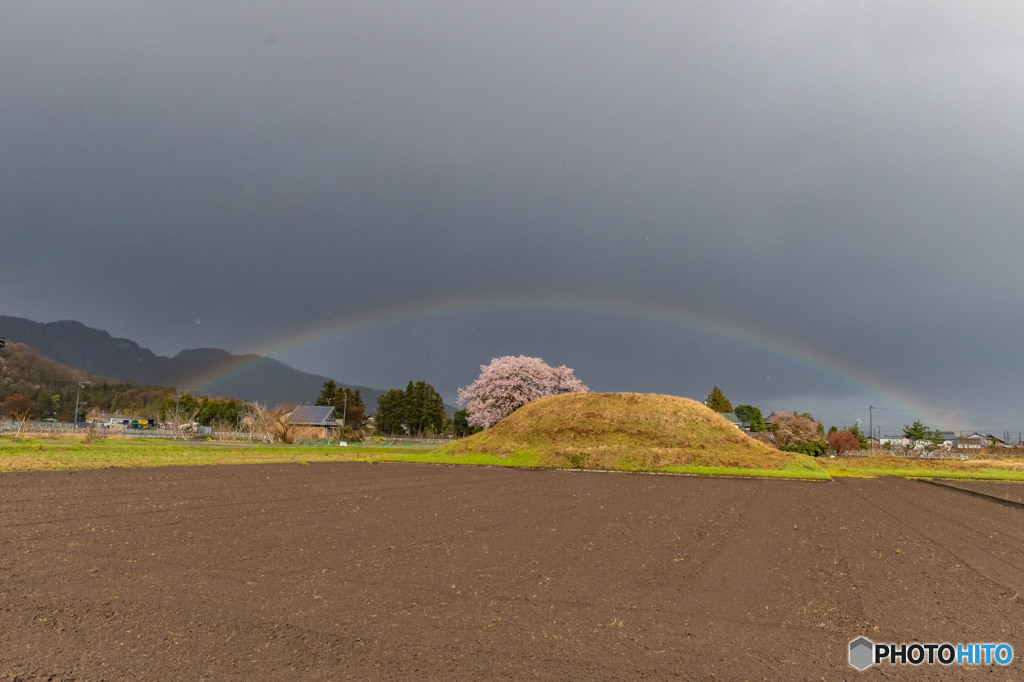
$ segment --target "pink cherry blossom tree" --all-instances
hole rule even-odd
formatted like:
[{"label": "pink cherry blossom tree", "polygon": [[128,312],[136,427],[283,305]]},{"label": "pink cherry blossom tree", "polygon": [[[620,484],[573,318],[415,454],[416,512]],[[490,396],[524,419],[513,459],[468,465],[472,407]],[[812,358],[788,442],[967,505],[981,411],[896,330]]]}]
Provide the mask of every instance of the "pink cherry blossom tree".
[{"label": "pink cherry blossom tree", "polygon": [[489,428],[526,403],[546,396],[565,393],[588,392],[588,388],[574,376],[574,371],[564,366],[552,367],[539,358],[520,356],[503,356],[492,360],[490,364],[481,366],[481,375],[471,384],[458,390],[458,402],[467,406],[468,420],[471,425]]}]

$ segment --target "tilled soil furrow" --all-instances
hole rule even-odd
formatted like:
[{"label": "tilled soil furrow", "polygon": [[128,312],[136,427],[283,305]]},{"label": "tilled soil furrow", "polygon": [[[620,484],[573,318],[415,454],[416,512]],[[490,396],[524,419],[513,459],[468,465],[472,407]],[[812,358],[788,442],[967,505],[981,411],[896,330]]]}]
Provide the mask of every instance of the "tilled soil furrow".
[{"label": "tilled soil furrow", "polygon": [[[645,677],[772,679],[857,677],[846,661],[848,640],[862,634],[876,641],[1013,641],[1024,625],[1023,600],[1013,597],[1011,572],[1024,565],[1020,518],[1010,510],[949,491],[902,481],[791,482],[351,463],[99,471],[83,477],[54,473],[0,475],[0,513],[0,672],[19,679],[56,679],[507,678],[512,677],[614,679]],[[960,678],[965,670],[953,668],[882,668],[886,677]],[[1020,664],[978,670],[996,680],[1019,677]]]},{"label": "tilled soil furrow", "polygon": [[1024,540],[1024,514],[981,499],[962,496],[953,491],[927,486],[911,481],[893,480],[884,482],[885,486],[858,486],[857,494],[901,523],[917,537],[926,539],[986,580],[1011,593],[1024,592],[1024,556],[1019,550]]}]

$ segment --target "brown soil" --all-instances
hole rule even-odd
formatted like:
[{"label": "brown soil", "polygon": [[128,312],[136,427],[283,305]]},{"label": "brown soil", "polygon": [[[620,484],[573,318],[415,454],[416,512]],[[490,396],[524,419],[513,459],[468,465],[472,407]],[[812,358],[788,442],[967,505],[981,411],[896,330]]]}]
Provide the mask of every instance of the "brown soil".
[{"label": "brown soil", "polygon": [[1001,679],[1020,678],[1024,605],[1024,520],[1021,511],[918,481],[857,479],[825,483],[428,466],[342,464],[268,465],[3,474],[0,479],[0,674],[21,679],[199,679],[480,678],[609,679],[656,677],[751,679],[856,678],[879,673],[898,678],[961,678],[962,667],[895,668],[859,674],[847,665],[847,643],[861,633],[879,642],[1010,642],[1019,654],[1010,668],[979,668],[974,672]]},{"label": "brown soil", "polygon": [[1014,481],[979,481],[957,480],[944,480],[940,483],[953,487],[976,492],[1024,505],[1024,482]]}]

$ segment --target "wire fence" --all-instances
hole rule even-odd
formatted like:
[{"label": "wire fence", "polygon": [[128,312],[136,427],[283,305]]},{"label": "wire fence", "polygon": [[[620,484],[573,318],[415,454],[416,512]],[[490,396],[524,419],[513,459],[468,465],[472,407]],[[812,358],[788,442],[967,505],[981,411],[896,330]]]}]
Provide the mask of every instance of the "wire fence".
[{"label": "wire fence", "polygon": [[59,422],[53,422],[37,421],[31,422],[27,421],[23,423],[16,421],[4,419],[0,421],[0,433],[16,433],[20,430],[22,433],[43,434],[72,434],[86,431],[86,427],[82,427],[79,431],[74,424]]},{"label": "wire fence", "polygon": [[[877,449],[873,452],[867,449],[844,452],[837,457],[848,458],[863,458],[880,455],[889,455],[899,457],[903,459],[948,460],[965,460],[981,454],[980,450],[970,451],[960,450],[914,451],[901,451],[881,449]],[[1019,457],[1020,455],[1011,455],[1007,454],[1006,457]],[[838,456],[830,453],[830,457]],[[994,456],[989,452],[987,456]]]},{"label": "wire fence", "polygon": [[265,434],[236,431],[214,431],[206,427],[200,427],[200,431],[185,431],[168,428],[134,428],[121,424],[77,424],[48,421],[27,421],[23,423],[2,418],[0,422],[0,434],[14,434],[50,436],[91,436],[100,438],[149,439],[191,440],[212,440],[230,442],[268,442],[270,437]]},{"label": "wire fence", "polygon": [[[885,455],[912,460],[966,460],[974,458],[995,459],[1024,459],[1024,447],[1014,444],[996,444],[983,447],[939,447],[931,449],[913,448],[908,447],[876,446],[873,451],[867,449],[844,452],[837,457],[861,458],[872,456]],[[832,452],[828,454],[832,457],[836,457]]]},{"label": "wire fence", "polygon": [[[209,427],[199,427],[198,431],[167,428],[135,428],[122,424],[77,424],[49,421],[27,421],[23,423],[0,418],[0,434],[20,434],[25,437],[34,435],[48,437],[66,436],[71,437],[91,436],[97,438],[115,438],[139,440],[163,440],[208,441],[231,443],[271,443],[275,440],[269,434],[256,431],[214,430]],[[338,446],[350,443],[365,447],[392,448],[396,447],[421,448],[433,447],[451,442],[454,438],[437,438],[385,437],[377,436],[364,441],[341,441],[334,439],[307,439],[296,441],[296,445],[327,446]]]}]

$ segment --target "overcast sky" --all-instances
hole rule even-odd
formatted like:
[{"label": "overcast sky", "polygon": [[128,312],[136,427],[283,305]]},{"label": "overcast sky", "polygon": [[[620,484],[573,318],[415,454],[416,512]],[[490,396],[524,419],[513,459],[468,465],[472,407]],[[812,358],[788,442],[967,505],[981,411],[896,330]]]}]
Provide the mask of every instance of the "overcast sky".
[{"label": "overcast sky", "polygon": [[[939,410],[954,414],[875,412],[875,423],[892,432],[919,415],[937,426],[1024,430],[1022,285],[1024,281],[1024,6],[1017,2],[547,2],[403,2],[3,1],[0,10],[0,313],[44,321],[75,319],[170,356],[194,346],[271,354],[301,369],[384,389],[426,379],[450,401],[495,355],[526,354],[571,367],[592,390],[659,392],[701,398],[717,383],[735,403],[811,412],[828,426],[868,419],[868,407]],[[339,330],[298,345],[287,343],[333,325]]]}]

